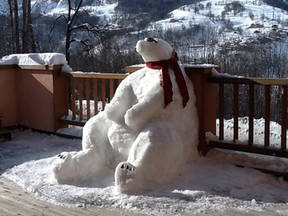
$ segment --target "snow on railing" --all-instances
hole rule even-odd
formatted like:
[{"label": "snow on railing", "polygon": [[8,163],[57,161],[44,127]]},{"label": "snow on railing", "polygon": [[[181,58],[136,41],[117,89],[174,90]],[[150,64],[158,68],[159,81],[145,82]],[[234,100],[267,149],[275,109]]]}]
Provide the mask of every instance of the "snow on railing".
[{"label": "snow on railing", "polygon": [[67,63],[65,55],[60,53],[29,53],[25,54],[13,54],[5,56],[0,59],[0,65],[2,66],[9,65],[13,65],[17,66],[22,69],[40,69],[53,70],[53,66],[57,65],[61,65],[62,67],[62,72],[72,72],[72,68]]}]

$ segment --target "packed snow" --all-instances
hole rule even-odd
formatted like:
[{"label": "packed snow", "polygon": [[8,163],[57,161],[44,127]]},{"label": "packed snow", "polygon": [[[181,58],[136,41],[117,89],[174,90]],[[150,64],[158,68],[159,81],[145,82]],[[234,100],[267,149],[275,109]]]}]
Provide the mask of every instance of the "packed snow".
[{"label": "packed snow", "polygon": [[[89,119],[83,129],[82,150],[77,152],[62,152],[53,162],[53,174],[58,184],[70,184],[99,181],[114,173],[117,189],[122,192],[133,192],[148,188],[152,185],[164,183],[181,173],[183,165],[188,161],[197,159],[198,129],[198,118],[195,103],[196,99],[194,93],[192,84],[182,69],[178,69],[178,79],[183,78],[181,85],[186,87],[187,96],[181,90],[173,72],[167,65],[167,70],[170,70],[171,78],[171,89],[165,89],[161,84],[161,77],[165,78],[161,68],[151,68],[145,67],[127,76],[119,85],[114,96],[103,112]],[[145,62],[154,62],[172,58],[174,49],[165,40],[147,38],[143,40],[139,40],[136,46],[136,50],[142,57]],[[166,91],[172,90],[171,99],[167,104]]]},{"label": "packed snow", "polygon": [[[4,177],[12,180],[39,199],[60,205],[77,206],[86,206],[93,205],[101,207],[110,207],[118,209],[125,209],[150,215],[175,215],[183,213],[208,213],[211,211],[223,211],[226,209],[232,209],[245,212],[254,211],[264,212],[270,209],[277,209],[278,213],[284,213],[279,209],[284,209],[283,211],[288,208],[288,183],[281,178],[276,178],[253,169],[235,167],[233,163],[242,161],[254,163],[255,159],[243,154],[235,154],[224,152],[212,151],[204,158],[196,163],[188,164],[185,168],[186,172],[181,176],[177,177],[168,183],[153,188],[137,195],[128,195],[117,193],[114,186],[113,178],[108,178],[100,182],[95,182],[90,185],[59,185],[54,182],[50,175],[51,165],[55,157],[54,155],[64,151],[76,151],[80,150],[81,141],[62,138],[55,136],[36,133],[29,131],[14,131],[12,141],[1,143],[0,148],[0,171]],[[273,158],[272,164],[280,163],[278,158]],[[282,159],[281,163],[286,165],[286,170],[288,166],[287,160]],[[273,133],[281,133],[273,128]]]},{"label": "packed snow", "polygon": [[5,56],[0,59],[0,65],[18,65],[19,67],[24,66],[48,66],[59,65],[63,65],[62,70],[62,72],[72,72],[72,68],[67,63],[65,55],[60,53],[31,53],[27,54],[13,54]]}]

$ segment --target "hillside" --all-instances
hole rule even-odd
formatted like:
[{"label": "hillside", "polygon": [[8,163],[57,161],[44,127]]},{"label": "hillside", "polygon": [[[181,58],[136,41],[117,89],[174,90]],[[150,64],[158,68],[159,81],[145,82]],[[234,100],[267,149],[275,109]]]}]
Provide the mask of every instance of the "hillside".
[{"label": "hillside", "polygon": [[[147,0],[140,0],[133,2],[121,0],[88,0],[84,1],[82,9],[92,17],[97,17],[97,24],[104,25],[111,24],[134,31],[145,31],[174,30],[192,28],[196,26],[207,26],[216,30],[218,40],[223,40],[240,37],[242,38],[257,37],[265,35],[284,35],[283,30],[286,34],[288,23],[288,0],[282,0],[207,0],[203,1],[197,0],[182,0],[178,1],[166,0],[153,1]],[[67,0],[32,0],[32,12],[35,14],[40,14],[48,19],[58,16],[62,14],[66,14],[67,8]],[[7,0],[0,1],[0,14],[8,15],[8,9]],[[285,5],[287,6],[287,10],[276,7],[278,6],[286,9]]]},{"label": "hillside", "polygon": [[150,24],[149,29],[154,30],[160,27],[164,28],[165,30],[179,28],[189,28],[196,25],[208,26],[216,29],[218,37],[222,42],[228,39],[247,39],[251,37],[259,37],[263,36],[274,37],[286,37],[288,29],[288,12],[282,9],[273,7],[264,3],[263,1],[247,0],[236,1],[228,0],[225,1],[221,0],[206,0],[196,4],[186,5],[170,12],[167,18]]},{"label": "hillside", "polygon": [[[219,52],[227,56],[230,52],[245,50],[254,50],[255,43],[269,48],[270,44],[277,48],[286,47],[288,31],[288,0],[282,0],[197,0],[139,0],[135,1],[119,0],[84,0],[79,23],[88,22],[93,25],[104,26],[108,31],[100,38],[86,32],[78,32],[74,34],[76,42],[81,40],[90,42],[89,46],[96,49],[88,49],[89,54],[110,57],[114,55],[117,59],[119,55],[124,56],[133,53],[133,49],[137,40],[148,36],[161,37],[172,43],[177,50],[181,60],[188,63],[197,62],[205,62],[214,63]],[[67,0],[32,0],[33,20],[35,39],[41,52],[53,51],[58,52],[64,52],[65,22],[59,19],[54,27],[56,18],[67,13]],[[73,43],[71,50],[74,54],[88,52],[80,43]],[[0,14],[9,15],[7,0],[1,0],[0,5]],[[134,60],[126,63],[138,63]],[[115,31],[109,31],[112,27]],[[19,7],[21,13],[21,4]]]}]

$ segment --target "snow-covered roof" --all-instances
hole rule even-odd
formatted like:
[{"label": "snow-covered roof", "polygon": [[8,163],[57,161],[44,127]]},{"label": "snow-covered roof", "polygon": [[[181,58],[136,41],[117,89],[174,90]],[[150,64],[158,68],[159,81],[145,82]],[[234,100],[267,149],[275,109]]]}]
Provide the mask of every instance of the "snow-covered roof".
[{"label": "snow-covered roof", "polygon": [[68,65],[65,55],[60,53],[29,53],[27,54],[13,54],[5,56],[4,57],[0,59],[0,65],[12,65],[25,66],[29,65],[30,66],[48,66],[59,65],[63,65],[62,72],[72,72],[72,68]]}]

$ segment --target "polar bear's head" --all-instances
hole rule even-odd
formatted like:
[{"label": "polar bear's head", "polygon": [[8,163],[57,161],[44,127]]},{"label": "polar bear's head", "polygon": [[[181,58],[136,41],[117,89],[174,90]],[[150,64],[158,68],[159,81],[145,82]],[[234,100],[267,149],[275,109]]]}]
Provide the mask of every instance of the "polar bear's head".
[{"label": "polar bear's head", "polygon": [[173,48],[170,45],[170,44],[165,41],[161,39],[155,38],[145,38],[144,40],[140,40],[138,41],[136,46],[136,50],[142,57],[145,62],[153,62],[163,60],[167,60],[171,58],[173,52]]}]

